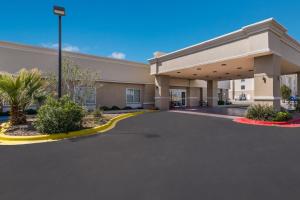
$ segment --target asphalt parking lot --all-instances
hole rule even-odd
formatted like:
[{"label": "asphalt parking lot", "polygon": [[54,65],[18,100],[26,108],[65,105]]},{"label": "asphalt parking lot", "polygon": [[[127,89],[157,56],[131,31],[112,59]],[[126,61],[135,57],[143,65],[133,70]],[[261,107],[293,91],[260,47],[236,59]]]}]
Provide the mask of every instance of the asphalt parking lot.
[{"label": "asphalt parking lot", "polygon": [[274,127],[262,127],[237,124],[228,119],[209,117],[167,112],[154,112],[145,114],[122,121],[113,130],[101,135],[49,143],[18,146],[0,146],[0,200],[32,200],[85,199],[152,200],[215,200],[247,200],[286,199],[291,200],[300,198],[300,128],[290,129]]}]

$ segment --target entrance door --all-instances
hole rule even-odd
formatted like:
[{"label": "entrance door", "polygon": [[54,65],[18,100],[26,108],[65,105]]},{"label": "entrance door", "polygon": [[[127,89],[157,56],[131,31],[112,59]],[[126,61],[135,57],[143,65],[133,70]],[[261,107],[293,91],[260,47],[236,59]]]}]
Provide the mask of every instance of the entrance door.
[{"label": "entrance door", "polygon": [[170,96],[171,100],[170,102],[170,106],[174,108],[179,107],[186,107],[186,90],[182,89],[170,89]]}]

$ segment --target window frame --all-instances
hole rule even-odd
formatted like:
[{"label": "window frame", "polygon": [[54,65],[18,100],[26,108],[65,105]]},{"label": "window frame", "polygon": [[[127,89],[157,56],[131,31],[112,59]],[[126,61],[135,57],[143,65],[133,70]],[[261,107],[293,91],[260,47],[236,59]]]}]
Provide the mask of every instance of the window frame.
[{"label": "window frame", "polygon": [[[126,98],[126,105],[140,105],[142,103],[141,94],[141,89],[139,88],[126,88],[125,96]],[[134,90],[132,91],[137,90],[139,91],[139,102],[128,102],[128,98],[127,98],[129,91],[130,90]],[[134,100],[134,95],[133,98]]]},{"label": "window frame", "polygon": [[74,93],[75,91],[74,95],[74,99],[73,97],[74,102],[78,103],[76,102],[76,98],[77,88],[89,88],[94,89],[95,98],[94,99],[94,103],[87,103],[87,99],[85,99],[84,106],[92,106],[97,105],[97,91],[96,87],[92,86],[74,86]]}]

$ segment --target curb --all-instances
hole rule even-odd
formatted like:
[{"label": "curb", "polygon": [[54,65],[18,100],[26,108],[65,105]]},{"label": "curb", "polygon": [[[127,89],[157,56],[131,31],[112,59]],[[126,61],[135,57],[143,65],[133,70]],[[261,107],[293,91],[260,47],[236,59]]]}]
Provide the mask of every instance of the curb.
[{"label": "curb", "polygon": [[267,121],[253,120],[243,117],[239,117],[233,120],[233,121],[237,123],[252,125],[269,126],[273,126],[289,128],[295,128],[300,127],[300,118],[294,119],[284,122],[275,122]]},{"label": "curb", "polygon": [[0,142],[13,142],[22,143],[22,142],[26,143],[47,142],[78,137],[91,135],[96,134],[99,132],[102,133],[112,129],[120,121],[124,119],[146,113],[145,111],[141,111],[143,112],[126,113],[113,118],[107,122],[107,123],[100,126],[89,129],[80,130],[67,133],[59,133],[48,135],[26,136],[13,136],[5,135],[4,133],[7,128],[8,128],[7,123],[3,124],[0,124],[0,128],[1,128],[2,125],[2,130],[0,129]]}]

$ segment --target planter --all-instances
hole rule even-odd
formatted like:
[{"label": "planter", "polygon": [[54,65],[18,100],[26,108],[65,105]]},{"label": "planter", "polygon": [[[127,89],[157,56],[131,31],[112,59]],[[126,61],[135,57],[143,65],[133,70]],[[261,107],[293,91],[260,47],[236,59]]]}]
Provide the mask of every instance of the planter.
[{"label": "planter", "polygon": [[124,119],[145,113],[145,110],[144,112],[140,112],[128,113],[120,115],[112,119],[105,124],[104,124],[100,126],[88,129],[84,129],[82,130],[65,133],[48,134],[48,135],[44,134],[33,136],[13,136],[5,135],[4,133],[6,128],[8,128],[8,123],[6,123],[0,124],[0,143],[5,144],[11,145],[24,144],[38,143],[45,142],[55,141],[63,139],[73,138],[77,137],[86,136],[99,133],[102,133],[114,128],[117,123],[118,122]]},{"label": "planter", "polygon": [[240,118],[236,118],[232,121],[239,123],[253,125],[270,126],[288,127],[300,127],[300,118],[294,119],[288,121],[282,122],[265,121],[259,120],[254,120],[242,117],[238,117]]}]

